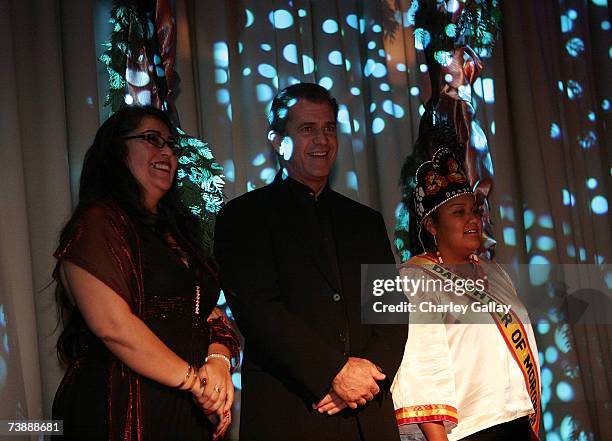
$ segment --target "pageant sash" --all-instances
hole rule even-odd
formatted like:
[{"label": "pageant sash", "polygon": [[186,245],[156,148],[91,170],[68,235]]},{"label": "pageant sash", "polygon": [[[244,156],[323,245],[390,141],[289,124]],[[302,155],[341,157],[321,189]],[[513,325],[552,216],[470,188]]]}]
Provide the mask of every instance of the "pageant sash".
[{"label": "pageant sash", "polygon": [[[517,363],[523,375],[526,387],[535,412],[528,416],[534,439],[538,440],[538,432],[541,413],[541,398],[540,394],[541,388],[540,380],[536,366],[537,360],[534,356],[529,344],[526,331],[517,314],[510,308],[508,314],[495,311],[490,313],[510,351]],[[421,256],[414,256],[407,263],[416,265],[432,276],[444,280],[455,282],[463,279],[431,259]],[[505,304],[488,292],[475,290],[471,291],[466,291],[465,295],[473,300],[487,306],[493,302],[499,305]],[[498,308],[490,308],[495,310]]]}]

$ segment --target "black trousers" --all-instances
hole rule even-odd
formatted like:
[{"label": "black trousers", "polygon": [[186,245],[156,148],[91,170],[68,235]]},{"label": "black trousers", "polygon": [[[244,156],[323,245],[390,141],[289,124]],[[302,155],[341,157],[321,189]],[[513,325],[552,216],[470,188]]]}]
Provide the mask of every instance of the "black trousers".
[{"label": "black trousers", "polygon": [[461,439],[461,441],[530,441],[530,426],[527,416],[520,418],[485,429]]}]

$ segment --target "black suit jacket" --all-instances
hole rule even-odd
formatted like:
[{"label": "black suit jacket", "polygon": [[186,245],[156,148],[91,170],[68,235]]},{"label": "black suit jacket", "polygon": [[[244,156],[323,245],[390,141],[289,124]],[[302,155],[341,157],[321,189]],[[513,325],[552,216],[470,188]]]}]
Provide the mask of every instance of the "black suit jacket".
[{"label": "black suit jacket", "polygon": [[[251,192],[229,202],[217,216],[215,239],[215,256],[220,266],[226,297],[245,339],[243,366],[240,441],[302,440],[315,441],[336,440],[340,425],[359,425],[366,441],[399,440],[392,403],[388,387],[401,361],[407,330],[405,326],[382,326],[362,325],[360,314],[360,272],[362,263],[394,263],[384,222],[380,213],[328,189],[331,206],[331,216],[340,280],[330,268],[329,262],[316,245],[303,211],[296,201],[289,182],[278,177],[271,185]],[[329,391],[331,382],[350,356],[367,358],[382,368],[388,378],[380,394],[364,408],[354,411],[348,409],[335,416],[321,415],[310,407]]]}]

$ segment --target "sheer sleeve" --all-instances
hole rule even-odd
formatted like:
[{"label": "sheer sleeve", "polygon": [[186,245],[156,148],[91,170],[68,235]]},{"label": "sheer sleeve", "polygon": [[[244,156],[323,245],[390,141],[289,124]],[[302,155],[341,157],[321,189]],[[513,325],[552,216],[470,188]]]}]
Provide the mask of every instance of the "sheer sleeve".
[{"label": "sheer sleeve", "polygon": [[231,373],[240,365],[240,345],[238,336],[232,327],[226,315],[219,308],[215,307],[213,311],[207,320],[211,329],[210,336],[210,344],[217,343],[224,345],[229,349],[231,357]]},{"label": "sheer sleeve", "polygon": [[[425,440],[417,423],[436,421],[443,421],[447,432],[457,425],[457,403],[455,391],[454,373],[450,355],[443,314],[439,313],[420,312],[419,305],[424,302],[439,303],[439,299],[436,293],[426,292],[419,290],[408,298],[417,307],[416,311],[411,313],[409,331],[402,361],[392,386],[392,393],[397,421],[401,434],[408,435],[408,440]],[[417,269],[403,267],[400,273],[402,277],[415,278],[423,278],[423,272]]]},{"label": "sheer sleeve", "polygon": [[54,255],[59,260],[67,260],[82,268],[104,283],[124,299],[135,312],[134,296],[137,286],[137,280],[132,247],[128,246],[131,231],[127,219],[112,208],[101,202],[85,209],[77,215],[67,235],[67,239],[62,242]]}]

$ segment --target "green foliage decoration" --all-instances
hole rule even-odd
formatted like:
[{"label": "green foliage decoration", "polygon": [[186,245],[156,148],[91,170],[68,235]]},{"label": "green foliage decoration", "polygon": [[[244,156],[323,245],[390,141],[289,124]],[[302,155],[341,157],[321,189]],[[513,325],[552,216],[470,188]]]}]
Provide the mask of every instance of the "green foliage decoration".
[{"label": "green foliage decoration", "polygon": [[125,96],[127,84],[125,79],[125,75],[128,57],[144,45],[145,29],[140,20],[135,5],[131,2],[116,1],[112,10],[109,22],[113,27],[109,41],[104,44],[105,50],[98,60],[105,65],[109,78],[109,89],[105,97],[104,105],[110,108],[111,114],[125,105]]},{"label": "green foliage decoration", "polygon": [[182,191],[181,194],[183,201],[200,220],[201,234],[203,247],[212,255],[212,251],[214,232],[214,224],[216,216],[223,204],[224,199],[223,190],[225,184],[222,166],[216,162],[208,144],[187,134],[177,127],[178,136],[177,143],[182,150],[178,159],[177,182]]},{"label": "green foliage decoration", "polygon": [[466,0],[464,8],[456,23],[451,22],[452,14],[446,8],[448,3],[441,0],[414,0],[418,6],[415,16],[415,38],[425,33],[428,37],[428,41],[421,41],[423,48],[431,52],[450,51],[455,48],[463,46],[470,46],[478,53],[492,51],[501,31],[502,14],[498,0]]}]

